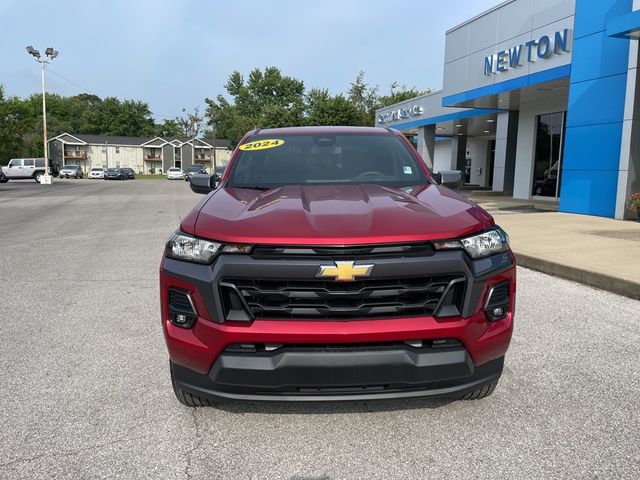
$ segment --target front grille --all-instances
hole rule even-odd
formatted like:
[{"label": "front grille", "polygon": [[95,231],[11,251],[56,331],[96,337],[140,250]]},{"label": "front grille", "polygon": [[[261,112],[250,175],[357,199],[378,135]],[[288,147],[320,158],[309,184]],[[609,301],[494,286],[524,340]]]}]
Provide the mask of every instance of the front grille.
[{"label": "front grille", "polygon": [[449,307],[448,312],[462,312],[465,278],[462,274],[405,278],[401,279],[370,279],[346,283],[323,280],[278,280],[224,279],[221,283],[221,292],[223,299],[239,291],[245,307],[254,318],[294,319],[298,318],[315,319],[347,319],[423,315],[432,315],[444,305],[445,294]]}]

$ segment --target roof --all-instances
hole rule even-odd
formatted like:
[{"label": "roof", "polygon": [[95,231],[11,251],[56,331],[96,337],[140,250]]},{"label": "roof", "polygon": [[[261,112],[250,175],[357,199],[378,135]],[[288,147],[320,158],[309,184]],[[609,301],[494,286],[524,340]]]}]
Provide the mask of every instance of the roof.
[{"label": "roof", "polygon": [[[158,139],[168,143],[176,141],[181,145],[192,141],[192,138],[182,137],[141,137],[119,136],[111,136],[87,134],[71,134],[65,132],[49,140],[55,140],[65,136],[70,136],[83,142],[89,144],[95,144],[102,145],[107,144],[129,146],[141,146],[154,140]],[[214,146],[220,148],[228,148],[230,145],[230,141],[226,139],[221,139],[201,138],[196,139],[212,147]]]},{"label": "roof", "polygon": [[390,133],[387,129],[378,127],[341,126],[340,126],[308,126],[304,127],[291,127],[255,130],[253,134],[267,135],[286,134],[326,134],[347,133],[370,134],[386,134]]},{"label": "roof", "polygon": [[154,137],[139,137],[117,136],[109,136],[85,134],[77,134],[79,135],[71,134],[75,137],[87,143],[94,144],[106,144],[104,143],[122,145],[140,145],[152,139]]}]

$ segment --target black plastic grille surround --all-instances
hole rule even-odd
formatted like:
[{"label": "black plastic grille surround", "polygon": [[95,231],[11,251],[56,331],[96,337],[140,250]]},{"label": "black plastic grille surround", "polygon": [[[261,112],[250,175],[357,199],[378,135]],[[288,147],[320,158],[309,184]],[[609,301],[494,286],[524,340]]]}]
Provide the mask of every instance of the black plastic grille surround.
[{"label": "black plastic grille surround", "polygon": [[234,288],[221,288],[223,297],[239,293],[246,309],[255,318],[294,319],[344,319],[424,315],[432,315],[443,306],[446,296],[450,314],[460,314],[464,294],[465,276],[461,274],[412,277],[400,279],[370,279],[351,282],[338,282],[330,280],[291,280],[226,278],[220,283]]},{"label": "black plastic grille surround", "polygon": [[371,257],[392,256],[429,256],[434,254],[433,246],[429,243],[413,243],[411,244],[400,244],[366,245],[335,247],[336,246],[310,246],[306,247],[292,246],[283,246],[261,245],[254,247],[252,254],[253,258],[286,257],[309,258],[325,258],[338,259],[344,257],[353,258],[357,256],[359,259]]}]

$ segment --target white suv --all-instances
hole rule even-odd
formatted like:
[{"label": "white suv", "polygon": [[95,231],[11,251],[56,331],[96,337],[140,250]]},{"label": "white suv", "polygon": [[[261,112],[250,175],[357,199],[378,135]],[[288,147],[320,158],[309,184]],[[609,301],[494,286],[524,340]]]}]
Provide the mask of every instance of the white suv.
[{"label": "white suv", "polygon": [[45,171],[43,158],[15,158],[10,160],[9,164],[1,169],[9,180],[33,178],[36,182],[40,183],[41,178]]},{"label": "white suv", "polygon": [[102,167],[92,167],[88,174],[88,178],[91,179],[104,179],[105,171],[106,170]]}]

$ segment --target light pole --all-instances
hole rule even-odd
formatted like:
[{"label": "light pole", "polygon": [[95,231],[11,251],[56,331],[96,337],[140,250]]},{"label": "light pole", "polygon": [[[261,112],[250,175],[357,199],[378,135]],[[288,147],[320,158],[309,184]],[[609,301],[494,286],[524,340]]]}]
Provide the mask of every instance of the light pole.
[{"label": "light pole", "polygon": [[56,50],[50,47],[45,50],[46,59],[41,59],[41,54],[31,46],[27,46],[26,49],[29,54],[33,56],[35,60],[41,65],[42,104],[43,106],[43,136],[44,158],[45,173],[41,178],[41,184],[52,184],[52,178],[49,173],[48,145],[47,136],[46,109],[45,80],[45,69],[47,64],[51,63],[52,60],[58,56],[59,52]]}]

